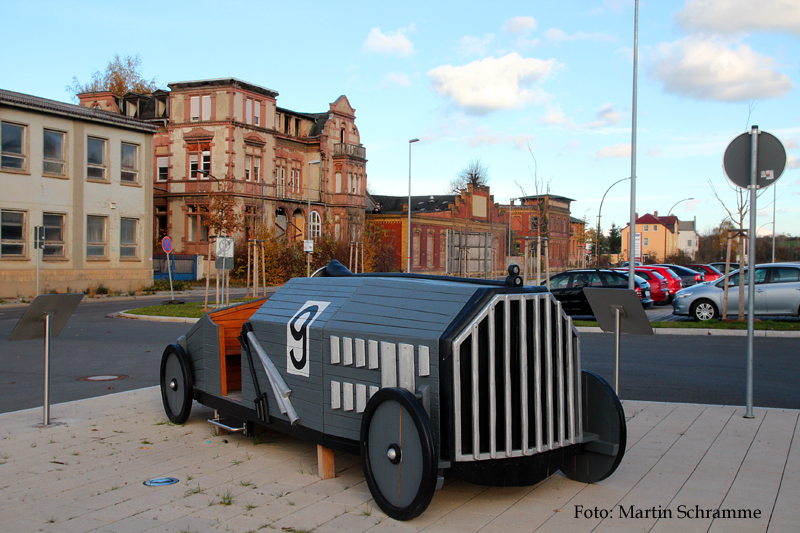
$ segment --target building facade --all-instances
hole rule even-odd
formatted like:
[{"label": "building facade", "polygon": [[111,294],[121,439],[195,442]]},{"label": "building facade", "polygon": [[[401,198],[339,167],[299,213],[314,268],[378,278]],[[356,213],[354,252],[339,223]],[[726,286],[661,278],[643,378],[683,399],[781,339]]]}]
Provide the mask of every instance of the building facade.
[{"label": "building facade", "polygon": [[[121,96],[93,93],[79,95],[83,105],[107,107],[123,115],[147,120],[159,126],[154,142],[153,162],[154,184],[154,216],[152,232],[156,242],[168,234],[172,239],[176,253],[207,254],[210,235],[203,217],[216,194],[232,195],[236,213],[242,217],[243,225],[233,236],[239,241],[253,234],[257,228],[268,227],[290,240],[318,237],[326,225],[341,239],[359,240],[363,228],[366,184],[366,155],[355,121],[355,111],[345,96],[340,96],[321,113],[301,113],[278,107],[276,91],[232,78],[170,83],[168,91],[157,91],[149,95],[129,94]],[[227,181],[231,186],[229,192],[221,193],[220,181]]]},{"label": "building facade", "polygon": [[[2,140],[0,159],[0,275],[0,297],[28,297],[37,294],[37,261],[39,274],[39,293],[81,291],[102,285],[112,290],[129,291],[151,285],[153,279],[151,238],[153,166],[153,136],[158,127],[112,112],[78,106],[0,89],[0,133]],[[34,230],[38,225],[44,228],[44,248],[35,247]]]},{"label": "building facade", "polygon": [[442,275],[479,276],[495,275],[504,268],[506,227],[498,206],[495,202],[488,187],[476,187],[471,184],[457,195],[442,195],[412,196],[411,225],[409,229],[408,220],[408,197],[374,195],[369,198],[370,206],[367,216],[370,221],[387,231],[387,238],[391,239],[395,255],[395,269],[406,272],[409,259],[407,254],[409,230],[411,235],[411,272]]},{"label": "building facade", "polygon": [[576,256],[577,252],[572,250],[578,245],[571,243],[571,235],[574,235],[574,229],[570,214],[570,206],[573,199],[550,194],[523,197],[511,201],[510,205],[500,205],[500,213],[508,225],[510,233],[511,249],[514,254],[524,256],[537,246],[539,238],[549,241],[550,268],[565,269],[571,265],[570,255]]},{"label": "building facade", "polygon": [[[680,225],[684,223],[680,221],[673,214],[662,218],[657,211],[652,214],[646,214],[636,219],[635,230],[639,235],[640,243],[640,253],[636,259],[641,261],[664,262],[669,257],[678,253],[682,248],[680,244]],[[630,224],[621,230],[622,243],[621,257],[628,258]],[[689,239],[696,245],[697,241],[695,232],[687,230]],[[694,258],[695,251],[689,255]],[[694,234],[693,238],[689,237]]]}]

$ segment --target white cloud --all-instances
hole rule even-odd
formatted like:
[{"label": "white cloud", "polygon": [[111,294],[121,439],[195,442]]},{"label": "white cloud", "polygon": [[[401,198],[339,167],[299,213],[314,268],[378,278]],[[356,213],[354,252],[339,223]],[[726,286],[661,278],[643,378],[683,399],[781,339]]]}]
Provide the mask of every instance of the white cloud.
[{"label": "white cloud", "polygon": [[564,126],[569,129],[598,129],[619,123],[621,119],[621,115],[613,104],[604,104],[597,114],[597,118],[593,122],[579,124],[573,119],[565,116],[560,104],[555,104],[548,107],[543,118],[540,121],[545,124]]},{"label": "white cloud", "polygon": [[604,42],[615,41],[614,37],[608,34],[600,32],[589,33],[583,32],[577,32],[571,35],[568,34],[562,30],[555,28],[551,28],[544,33],[544,36],[547,40],[558,43],[566,41],[593,41]]},{"label": "white cloud", "polygon": [[604,147],[593,155],[594,157],[603,159],[608,158],[626,158],[631,156],[631,144],[616,144],[618,145]]},{"label": "white cloud", "polygon": [[619,123],[621,119],[621,115],[612,104],[605,104],[598,113],[596,120],[587,125],[587,127],[595,129]]},{"label": "white cloud", "polygon": [[656,157],[660,155],[662,151],[660,148],[656,147],[650,147],[647,151],[647,155],[651,157]]},{"label": "white cloud", "polygon": [[408,76],[404,73],[394,72],[389,72],[384,78],[382,84],[383,87],[407,87],[411,85],[411,82]]},{"label": "white cloud", "polygon": [[798,143],[798,139],[796,138],[790,138],[782,142],[782,145],[783,143],[785,149],[789,150],[794,149],[800,149],[800,143]]},{"label": "white cloud", "polygon": [[731,102],[780,97],[786,94],[793,86],[788,76],[774,69],[774,61],[771,57],[760,55],[744,44],[734,48],[715,40],[688,37],[671,43],[662,43],[652,55],[651,77],[661,82],[666,92],[700,100],[714,100]]},{"label": "white cloud", "polygon": [[539,87],[527,88],[532,85],[543,81],[562,66],[555,59],[543,60],[532,58],[524,58],[515,52],[499,58],[490,57],[461,66],[445,65],[432,69],[427,73],[432,81],[435,90],[443,97],[451,98],[456,105],[463,108],[467,113],[479,115],[502,109],[520,109],[531,103],[542,103],[550,99],[549,95]]},{"label": "white cloud", "polygon": [[487,34],[481,37],[466,36],[461,38],[459,42],[460,51],[464,54],[469,55],[485,56],[488,45],[492,43],[495,37],[493,34]]},{"label": "white cloud", "polygon": [[471,147],[475,147],[483,145],[489,145],[510,144],[519,150],[527,150],[527,148],[531,139],[531,136],[518,134],[514,135],[499,134],[488,132],[484,133],[479,131],[469,139],[469,144]]},{"label": "white cloud", "polygon": [[503,31],[516,34],[523,34],[536,29],[537,23],[533,17],[529,16],[521,16],[519,17],[515,17],[506,21],[503,27]]},{"label": "white cloud", "polygon": [[692,31],[709,31],[720,34],[736,34],[760,31],[773,33],[780,32],[800,36],[800,2],[793,0],[689,0],[675,16],[676,20],[684,29]]},{"label": "white cloud", "polygon": [[413,44],[405,34],[409,31],[413,31],[413,26],[409,28],[402,28],[394,32],[388,32],[385,34],[377,27],[371,29],[363,45],[363,51],[370,53],[392,55],[396,55],[404,57],[409,56],[413,51]]},{"label": "white cloud", "polygon": [[787,161],[786,168],[791,169],[795,169],[800,168],[800,159],[796,156],[789,154],[787,156]]}]

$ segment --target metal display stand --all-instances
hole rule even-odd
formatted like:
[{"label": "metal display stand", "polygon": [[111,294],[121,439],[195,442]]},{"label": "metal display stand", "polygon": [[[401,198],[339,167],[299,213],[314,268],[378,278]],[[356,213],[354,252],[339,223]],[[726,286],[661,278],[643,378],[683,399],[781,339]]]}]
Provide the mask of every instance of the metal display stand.
[{"label": "metal display stand", "polygon": [[44,338],[44,391],[43,414],[43,425],[47,427],[50,423],[49,410],[49,379],[50,341],[51,337],[57,337],[83,298],[84,293],[70,293],[68,294],[55,294],[41,295],[36,297],[22,316],[9,337],[8,341],[18,341]]},{"label": "metal display stand", "polygon": [[588,288],[583,289],[585,295],[601,328],[605,332],[613,332],[615,336],[615,375],[614,386],[615,392],[619,395],[619,369],[620,347],[620,333],[624,333],[644,335],[653,335],[653,330],[635,291],[627,289]]}]

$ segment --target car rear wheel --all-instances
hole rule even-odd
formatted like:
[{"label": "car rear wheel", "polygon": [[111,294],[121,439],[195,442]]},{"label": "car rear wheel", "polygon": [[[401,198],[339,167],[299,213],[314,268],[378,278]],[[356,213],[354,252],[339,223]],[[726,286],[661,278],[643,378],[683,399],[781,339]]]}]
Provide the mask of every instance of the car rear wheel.
[{"label": "car rear wheel", "polygon": [[716,307],[710,300],[700,300],[691,305],[690,315],[697,321],[705,321],[714,319],[718,317],[718,312]]}]

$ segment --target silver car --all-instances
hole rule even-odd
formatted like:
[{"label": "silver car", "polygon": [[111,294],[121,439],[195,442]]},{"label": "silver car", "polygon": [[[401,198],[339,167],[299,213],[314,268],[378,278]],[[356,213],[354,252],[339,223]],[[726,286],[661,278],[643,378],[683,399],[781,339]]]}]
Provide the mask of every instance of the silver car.
[{"label": "silver car", "polygon": [[[774,263],[770,264],[757,265],[755,269],[755,290],[754,315],[785,315],[800,316],[800,263]],[[715,319],[721,316],[724,294],[724,278],[714,282],[703,283],[683,289],[676,294],[672,303],[674,315],[689,316],[700,321]],[[728,291],[727,314],[738,314],[739,284],[739,271],[730,274]],[[747,274],[745,269],[745,307],[748,301],[747,286]]]}]

